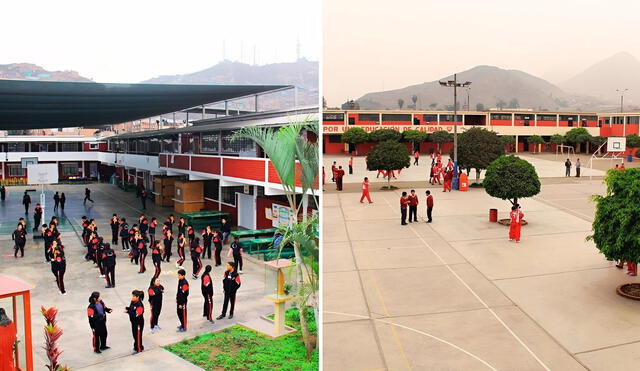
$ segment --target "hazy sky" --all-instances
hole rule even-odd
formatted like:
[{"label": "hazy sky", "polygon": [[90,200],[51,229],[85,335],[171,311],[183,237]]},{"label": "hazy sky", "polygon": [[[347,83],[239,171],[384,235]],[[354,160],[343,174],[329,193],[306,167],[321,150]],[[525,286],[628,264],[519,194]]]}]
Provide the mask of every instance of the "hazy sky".
[{"label": "hazy sky", "polygon": [[23,62],[33,63],[50,70],[72,69],[99,82],[137,82],[163,74],[179,74],[193,72],[207,68],[223,59],[223,41],[226,40],[226,59],[240,60],[242,44],[244,62],[252,64],[255,44],[258,64],[296,61],[296,40],[300,39],[302,56],[312,60],[318,60],[321,52],[321,17],[319,0],[274,0],[270,1],[252,0],[219,1],[195,0],[172,1],[156,0],[127,0],[93,1],[81,0],[33,1],[5,1],[0,6],[0,64]]},{"label": "hazy sky", "polygon": [[339,105],[348,99],[356,99],[368,92],[394,89],[433,80],[480,65],[492,65],[508,69],[519,69],[555,83],[564,81],[598,61],[621,51],[626,51],[640,59],[639,25],[640,1],[626,0],[595,1],[591,0],[483,1],[385,0],[323,0],[324,13],[323,22],[324,45],[323,60],[323,95],[331,106]]}]

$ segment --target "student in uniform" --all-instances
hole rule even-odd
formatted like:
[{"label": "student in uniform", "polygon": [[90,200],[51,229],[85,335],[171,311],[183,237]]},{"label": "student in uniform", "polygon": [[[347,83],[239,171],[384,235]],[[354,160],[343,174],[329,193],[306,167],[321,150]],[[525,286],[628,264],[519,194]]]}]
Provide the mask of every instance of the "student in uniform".
[{"label": "student in uniform", "polygon": [[139,228],[141,235],[142,238],[148,241],[148,235],[147,237],[148,230],[148,226],[149,226],[147,218],[143,215],[142,214],[139,218],[138,222]]},{"label": "student in uniform", "polygon": [[139,254],[137,236],[139,233],[137,226],[135,223],[129,231],[129,237],[128,235],[129,240],[130,250],[129,256],[132,264],[139,265]]},{"label": "student in uniform", "polygon": [[5,201],[6,199],[6,189],[4,185],[0,186],[0,199],[1,201]]},{"label": "student in uniform", "polygon": [[214,232],[212,231],[211,226],[207,226],[205,230],[203,231],[202,236],[203,244],[204,248],[203,251],[202,258],[205,258],[208,254],[208,259],[211,259],[211,253],[212,241],[214,236]]},{"label": "student in uniform", "polygon": [[143,351],[144,347],[142,343],[142,337],[144,325],[144,304],[143,306],[144,293],[139,290],[133,290],[130,305],[125,308],[125,313],[128,313],[131,324],[132,334],[134,341],[133,350],[133,354],[137,354]]},{"label": "student in uniform", "polygon": [[185,332],[187,329],[187,306],[189,291],[189,286],[188,282],[185,278],[186,272],[183,268],[178,271],[178,286],[176,296],[177,309],[177,313],[180,323],[178,327],[178,332]]},{"label": "student in uniform", "polygon": [[170,257],[172,254],[172,249],[173,235],[171,231],[171,229],[167,229],[163,237],[164,251],[164,253],[163,258],[168,262],[170,261]]},{"label": "student in uniform", "polygon": [[161,329],[158,325],[158,320],[161,313],[163,297],[164,287],[162,286],[158,277],[153,277],[151,280],[150,285],[148,290],[149,300],[151,311],[150,327],[150,331],[152,334],[157,330]]},{"label": "student in uniform", "polygon": [[115,288],[115,274],[116,258],[116,254],[109,244],[106,244],[104,252],[102,261],[107,285],[105,288]]},{"label": "student in uniform", "polygon": [[40,204],[41,203],[37,203],[35,208],[34,211],[34,226],[33,230],[36,231],[38,226],[40,225],[42,218],[43,210]]},{"label": "student in uniform", "polygon": [[153,277],[156,278],[160,275],[161,271],[161,265],[162,257],[161,253],[162,247],[162,242],[158,241],[157,241],[155,245],[152,245],[152,261],[155,269]]},{"label": "student in uniform", "polygon": [[413,165],[418,166],[419,160],[420,154],[419,156],[419,152],[417,149],[414,153],[414,161]]},{"label": "student in uniform", "polygon": [[213,288],[212,281],[210,275],[211,269],[212,269],[211,265],[207,265],[201,277],[201,290],[204,300],[203,317],[206,317],[209,322],[214,323],[212,316],[213,293]]},{"label": "student in uniform", "polygon": [[434,203],[433,200],[433,196],[432,196],[430,191],[428,189],[426,192],[427,216],[427,219],[428,217],[427,223],[431,223],[432,221],[432,212]]},{"label": "student in uniform", "polygon": [[62,194],[61,192],[60,203],[60,207],[64,214],[65,205],[66,201],[66,197],[64,191]]},{"label": "student in uniform", "polygon": [[86,204],[87,199],[93,203],[95,202],[90,197],[91,195],[91,191],[87,188],[85,188],[85,197],[83,203],[84,204]]},{"label": "student in uniform", "polygon": [[148,252],[146,245],[146,243],[140,232],[138,232],[136,237],[137,241],[137,248],[138,252],[140,269],[138,273],[141,274],[145,272],[146,272],[145,261],[146,256]]},{"label": "student in uniform", "polygon": [[230,245],[230,248],[227,257],[229,257],[229,255],[233,255],[235,265],[238,269],[237,271],[238,273],[242,273],[243,262],[242,255],[242,245],[239,241],[239,238],[236,236],[233,237],[233,241]]},{"label": "student in uniform", "polygon": [[186,236],[186,223],[183,217],[180,217],[178,222],[177,224],[178,232],[178,236],[182,235],[181,234]]},{"label": "student in uniform", "polygon": [[196,237],[190,249],[191,257],[193,265],[192,277],[194,280],[198,278],[199,273],[202,268],[202,263],[200,258],[202,250],[200,246],[200,239]]},{"label": "student in uniform", "polygon": [[195,238],[195,232],[192,226],[190,224],[187,228],[187,234],[186,234],[188,241],[190,249],[191,248],[193,247]]},{"label": "student in uniform", "polygon": [[408,202],[407,197],[407,192],[403,191],[400,199],[401,215],[401,225],[406,225],[409,223],[406,223],[407,211]]},{"label": "student in uniform", "polygon": [[87,313],[90,327],[92,331],[92,339],[93,351],[99,355],[104,350],[110,349],[106,342],[107,338],[106,317],[107,313],[111,313],[112,309],[107,307],[102,300],[99,292],[94,291],[89,298],[89,304],[87,309]]},{"label": "student in uniform", "polygon": [[236,296],[237,291],[241,285],[240,275],[235,271],[236,265],[234,262],[227,262],[227,268],[223,276],[223,285],[224,295],[222,311],[221,315],[217,317],[217,320],[220,320],[226,317],[227,308],[230,303],[229,319],[233,318],[235,306]]},{"label": "student in uniform", "polygon": [[409,215],[408,219],[409,223],[413,222],[413,221],[417,222],[417,210],[419,201],[417,196],[415,190],[411,190],[409,195],[407,196],[409,208]]},{"label": "student in uniform", "polygon": [[156,228],[158,224],[157,219],[154,217],[152,217],[151,221],[149,224],[149,230],[150,242],[151,246],[154,246],[156,243],[156,239],[155,235],[156,231]]},{"label": "student in uniform", "polygon": [[180,258],[176,263],[176,268],[181,268],[185,260],[185,254],[186,240],[184,236],[184,234],[180,234],[177,241],[177,251]]},{"label": "student in uniform", "polygon": [[351,156],[348,163],[349,173],[350,175],[353,174],[353,156]]},{"label": "student in uniform", "polygon": [[119,229],[120,230],[119,235],[122,240],[122,251],[125,251],[130,250],[129,239],[129,226],[125,218],[120,218]]},{"label": "student in uniform", "polygon": [[174,231],[172,230],[175,219],[172,213],[170,215],[165,221],[163,225],[163,232],[167,230],[168,230],[172,232]]},{"label": "student in uniform", "polygon": [[213,243],[215,248],[214,253],[215,266],[220,266],[221,264],[221,256],[220,256],[222,248],[223,240],[223,235],[220,231],[216,231],[214,232]]},{"label": "student in uniform", "polygon": [[367,199],[369,203],[373,203],[372,202],[369,191],[369,187],[370,181],[369,183],[368,177],[365,177],[363,182],[362,183],[362,193],[360,201],[362,204],[365,198]]},{"label": "student in uniform", "polygon": [[102,260],[105,249],[105,245],[102,237],[98,237],[99,242],[96,245],[96,263],[98,267],[100,273],[99,278],[105,278],[105,272],[103,264],[103,260]]},{"label": "student in uniform", "polygon": [[56,191],[55,195],[53,196],[54,202],[54,211],[58,210],[60,201],[60,197],[59,192]]},{"label": "student in uniform", "polygon": [[14,249],[14,258],[17,258],[18,251],[20,251],[21,258],[24,258],[24,249],[26,242],[26,232],[24,229],[22,224],[17,224],[16,230],[12,234],[12,238],[15,242]]},{"label": "student in uniform", "polygon": [[25,209],[25,214],[28,215],[29,207],[31,203],[31,199],[27,192],[28,191],[25,191],[23,197],[22,204],[24,205]]},{"label": "student in uniform", "polygon": [[512,207],[510,214],[510,218],[509,241],[513,241],[515,238],[515,242],[518,243],[520,242],[520,235],[522,223],[522,219],[524,215],[520,208],[517,204]]},{"label": "student in uniform", "polygon": [[343,178],[345,174],[344,169],[343,171],[342,166],[339,166],[335,173],[336,184],[336,188],[338,191],[342,191],[343,189]]},{"label": "student in uniform", "polygon": [[228,222],[226,218],[222,218],[221,220],[221,224],[220,231],[222,232],[223,244],[226,243],[227,243],[228,236],[230,235],[231,230],[231,226]]},{"label": "student in uniform", "polygon": [[114,213],[109,223],[110,225],[112,237],[112,243],[115,247],[116,246],[118,245],[118,238],[120,227],[120,223],[116,213]]},{"label": "student in uniform", "polygon": [[52,245],[51,266],[52,273],[54,274],[58,288],[63,296],[67,294],[64,287],[64,275],[66,271],[66,262],[64,254],[61,249],[57,247],[57,242],[54,241]]}]

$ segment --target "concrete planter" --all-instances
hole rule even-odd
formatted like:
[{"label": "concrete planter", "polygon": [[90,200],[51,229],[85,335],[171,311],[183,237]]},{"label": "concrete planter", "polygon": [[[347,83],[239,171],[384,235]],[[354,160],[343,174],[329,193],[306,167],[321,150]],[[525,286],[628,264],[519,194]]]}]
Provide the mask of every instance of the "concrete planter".
[{"label": "concrete planter", "polygon": [[[510,221],[512,221],[508,218],[504,219],[500,219],[499,218],[498,223],[505,226],[510,226]],[[522,224],[523,226],[528,224],[528,222],[527,221],[523,219],[522,222]]]},{"label": "concrete planter", "polygon": [[640,283],[627,283],[625,284],[619,285],[616,289],[617,294],[618,294],[629,299],[636,300],[640,300]]}]

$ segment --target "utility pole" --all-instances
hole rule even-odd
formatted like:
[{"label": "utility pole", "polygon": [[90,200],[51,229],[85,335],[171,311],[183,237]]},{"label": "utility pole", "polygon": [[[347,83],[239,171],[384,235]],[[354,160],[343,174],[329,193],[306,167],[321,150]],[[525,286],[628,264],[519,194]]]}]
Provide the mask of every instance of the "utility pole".
[{"label": "utility pole", "polygon": [[620,95],[621,99],[620,100],[620,110],[621,114],[623,111],[624,113],[623,108],[624,93],[630,89],[627,88],[623,88],[625,89],[616,89],[616,90]]},{"label": "utility pole", "polygon": [[466,88],[472,83],[468,81],[461,83],[457,83],[457,74],[454,74],[454,79],[447,81],[439,81],[440,85],[446,87],[453,87],[454,91],[454,176],[452,182],[452,188],[458,191],[459,187],[458,163],[457,138],[457,88],[462,87]]}]

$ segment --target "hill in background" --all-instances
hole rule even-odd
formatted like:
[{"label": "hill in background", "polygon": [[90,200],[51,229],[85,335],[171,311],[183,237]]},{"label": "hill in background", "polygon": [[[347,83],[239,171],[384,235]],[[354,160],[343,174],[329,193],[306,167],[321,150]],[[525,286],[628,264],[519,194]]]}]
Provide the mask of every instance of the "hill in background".
[{"label": "hill in background", "polygon": [[0,79],[24,80],[47,81],[63,81],[86,82],[91,82],[91,79],[81,76],[78,72],[70,70],[62,71],[49,71],[37,65],[28,63],[15,63],[11,64],[0,64]]}]

